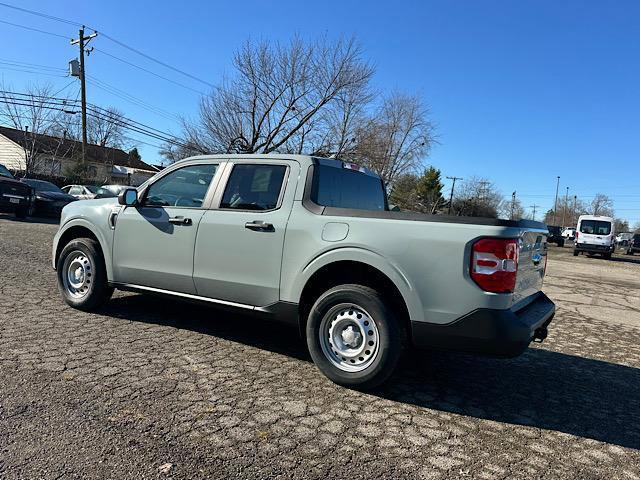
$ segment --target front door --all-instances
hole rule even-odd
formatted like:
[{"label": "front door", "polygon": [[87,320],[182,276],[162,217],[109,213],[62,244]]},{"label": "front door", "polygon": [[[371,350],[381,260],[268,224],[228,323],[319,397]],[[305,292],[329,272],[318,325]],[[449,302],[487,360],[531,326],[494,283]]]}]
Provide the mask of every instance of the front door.
[{"label": "front door", "polygon": [[115,225],[113,255],[114,281],[122,283],[131,284],[190,294],[196,293],[192,276],[194,247],[198,225],[205,211],[209,193],[212,188],[218,164],[204,164],[193,164],[175,169],[162,176],[144,190],[137,206],[126,207],[118,214]]},{"label": "front door", "polygon": [[279,301],[279,285],[285,232],[292,204],[300,165],[293,161],[274,161],[266,163],[237,163],[228,165],[228,179],[220,198],[214,201],[213,208],[206,211],[200,223],[196,243],[194,269],[194,279],[198,295],[234,303],[252,306],[265,306]]}]

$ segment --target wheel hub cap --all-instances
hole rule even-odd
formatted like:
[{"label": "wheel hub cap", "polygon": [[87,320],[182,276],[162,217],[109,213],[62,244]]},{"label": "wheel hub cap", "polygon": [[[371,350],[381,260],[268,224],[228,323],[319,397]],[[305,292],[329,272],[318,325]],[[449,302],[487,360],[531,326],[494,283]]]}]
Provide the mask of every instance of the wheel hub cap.
[{"label": "wheel hub cap", "polygon": [[343,371],[356,372],[366,369],[375,359],[378,353],[379,334],[376,323],[372,317],[361,307],[354,305],[345,305],[335,307],[326,314],[321,323],[321,345],[323,352],[330,362]]},{"label": "wheel hub cap", "polygon": [[83,252],[75,251],[68,256],[65,262],[65,266],[63,278],[63,285],[68,294],[74,297],[78,298],[82,297],[88,293],[92,275],[92,265],[88,258]]}]

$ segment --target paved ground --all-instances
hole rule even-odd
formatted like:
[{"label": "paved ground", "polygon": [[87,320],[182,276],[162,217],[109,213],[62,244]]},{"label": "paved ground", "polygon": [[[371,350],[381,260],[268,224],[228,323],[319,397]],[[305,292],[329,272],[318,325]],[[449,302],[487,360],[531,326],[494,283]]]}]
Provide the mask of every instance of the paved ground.
[{"label": "paved ground", "polygon": [[640,478],[640,258],[616,257],[614,261],[570,256],[570,250],[552,247],[546,290],[559,306],[548,340],[515,360],[494,360],[463,355],[421,352],[407,357],[402,374],[376,395],[356,393],[333,385],[316,370],[292,330],[172,301],[119,293],[100,314],[85,314],[66,307],[57,294],[54,272],[49,268],[50,244],[56,225],[19,222],[0,215],[0,479],[99,478],[449,478]]}]

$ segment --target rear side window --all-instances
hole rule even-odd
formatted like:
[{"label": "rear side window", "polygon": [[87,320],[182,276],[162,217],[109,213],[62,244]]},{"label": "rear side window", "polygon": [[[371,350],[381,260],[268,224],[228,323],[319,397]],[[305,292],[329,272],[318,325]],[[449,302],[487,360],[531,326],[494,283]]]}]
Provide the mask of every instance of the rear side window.
[{"label": "rear side window", "polygon": [[315,203],[322,206],[366,210],[386,210],[386,195],[381,178],[350,169],[325,165],[315,165],[311,196],[311,200]]},{"label": "rear side window", "polygon": [[605,235],[609,235],[611,232],[611,223],[606,221],[592,220],[582,220],[580,227],[580,232],[586,234]]},{"label": "rear side window", "polygon": [[220,208],[244,210],[274,210],[277,206],[287,166],[281,165],[235,164],[226,186],[221,203]]}]

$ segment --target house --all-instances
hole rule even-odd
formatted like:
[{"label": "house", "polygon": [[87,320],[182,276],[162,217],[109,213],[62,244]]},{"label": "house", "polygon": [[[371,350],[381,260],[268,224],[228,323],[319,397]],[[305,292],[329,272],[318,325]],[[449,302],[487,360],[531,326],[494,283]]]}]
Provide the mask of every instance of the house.
[{"label": "house", "polygon": [[[0,163],[16,172],[27,172],[49,177],[65,178],[78,164],[82,150],[82,143],[71,139],[33,133],[8,127],[0,126]],[[156,173],[158,169],[142,161],[136,153],[132,154],[120,149],[89,144],[86,153],[88,180],[98,184],[122,184],[139,185]]]}]

